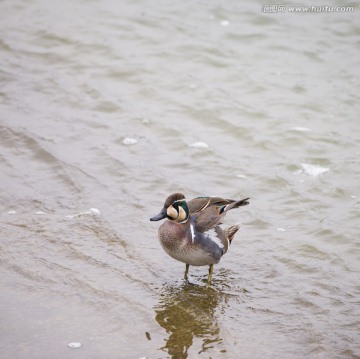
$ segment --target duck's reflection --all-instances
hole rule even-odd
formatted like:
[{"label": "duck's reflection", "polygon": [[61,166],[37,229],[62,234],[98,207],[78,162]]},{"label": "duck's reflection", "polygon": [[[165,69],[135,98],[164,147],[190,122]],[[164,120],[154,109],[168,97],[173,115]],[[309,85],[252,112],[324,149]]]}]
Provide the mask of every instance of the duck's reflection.
[{"label": "duck's reflection", "polygon": [[175,286],[165,285],[162,289],[159,296],[159,302],[154,309],[156,314],[156,320],[166,331],[169,337],[165,338],[166,344],[161,349],[167,352],[173,358],[187,358],[189,349],[193,344],[194,340],[199,339],[201,344],[197,352],[199,353],[213,347],[217,343],[221,343],[220,330],[214,314],[216,308],[221,300],[221,293],[215,289],[201,285],[196,285],[184,283],[180,285]]}]

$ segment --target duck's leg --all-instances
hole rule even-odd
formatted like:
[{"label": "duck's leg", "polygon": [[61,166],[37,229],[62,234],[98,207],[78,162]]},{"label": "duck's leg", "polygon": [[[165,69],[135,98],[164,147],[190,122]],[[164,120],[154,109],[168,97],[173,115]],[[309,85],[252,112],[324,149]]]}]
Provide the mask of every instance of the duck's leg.
[{"label": "duck's leg", "polygon": [[187,281],[188,278],[188,276],[189,266],[191,265],[187,264],[186,263],[186,268],[185,272],[184,277]]},{"label": "duck's leg", "polygon": [[207,282],[208,286],[209,286],[211,282],[211,278],[213,273],[213,264],[210,264],[209,268],[209,272]]}]

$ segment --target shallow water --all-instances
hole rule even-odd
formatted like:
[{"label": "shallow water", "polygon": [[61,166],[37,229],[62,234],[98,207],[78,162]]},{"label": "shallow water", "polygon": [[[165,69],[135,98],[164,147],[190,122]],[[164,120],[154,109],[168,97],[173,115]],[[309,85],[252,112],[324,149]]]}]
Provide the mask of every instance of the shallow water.
[{"label": "shallow water", "polygon": [[[96,1],[20,1],[0,2],[0,176],[2,188],[0,200],[0,252],[1,274],[0,348],[2,358],[232,358],[360,358],[360,246],[359,242],[360,178],[359,70],[360,66],[358,8],[352,13],[262,13],[260,3],[230,1]],[[215,268],[211,289],[206,287],[207,268],[190,268],[190,284],[183,282],[184,265],[165,255],[157,239],[158,223],[149,222],[150,216],[157,214],[168,194],[181,190],[189,199],[203,194],[237,198],[251,197],[251,204],[227,214],[226,224],[243,223],[229,251]],[[81,349],[69,349],[68,343],[81,342]]]}]

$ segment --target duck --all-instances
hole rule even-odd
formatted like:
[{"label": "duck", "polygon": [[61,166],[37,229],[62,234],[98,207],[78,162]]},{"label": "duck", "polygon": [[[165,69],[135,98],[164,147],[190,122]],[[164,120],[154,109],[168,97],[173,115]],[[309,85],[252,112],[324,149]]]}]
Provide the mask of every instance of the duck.
[{"label": "duck", "polygon": [[190,266],[209,266],[207,284],[210,285],[213,272],[213,266],[219,262],[223,255],[227,252],[236,233],[240,228],[240,224],[233,225],[224,229],[220,227],[222,221],[224,217],[230,210],[244,206],[249,204],[249,198],[238,200],[226,199],[219,197],[211,197],[209,196],[197,197],[188,202],[182,193],[174,193],[167,197],[160,213],[150,218],[150,221],[154,221],[167,220],[159,227],[158,234],[160,243],[165,252],[173,258],[186,264],[184,277],[187,281]]}]

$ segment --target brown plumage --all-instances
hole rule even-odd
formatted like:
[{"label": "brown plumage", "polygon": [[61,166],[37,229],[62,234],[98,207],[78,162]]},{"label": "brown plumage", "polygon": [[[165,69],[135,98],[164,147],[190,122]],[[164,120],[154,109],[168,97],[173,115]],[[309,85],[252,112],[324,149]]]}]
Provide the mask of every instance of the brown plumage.
[{"label": "brown plumage", "polygon": [[149,220],[156,221],[166,218],[168,219],[159,227],[159,237],[161,245],[168,254],[179,261],[186,263],[185,278],[187,276],[189,265],[201,266],[206,265],[210,266],[209,270],[208,283],[210,283],[213,268],[213,264],[218,263],[221,257],[226,253],[235,234],[240,228],[239,224],[223,229],[220,227],[221,221],[228,211],[235,208],[249,204],[249,198],[239,200],[225,199],[218,197],[199,197],[186,202],[184,195],[180,193],[174,193],[167,198],[162,209],[159,214]]}]

